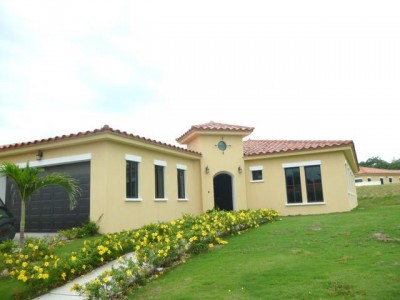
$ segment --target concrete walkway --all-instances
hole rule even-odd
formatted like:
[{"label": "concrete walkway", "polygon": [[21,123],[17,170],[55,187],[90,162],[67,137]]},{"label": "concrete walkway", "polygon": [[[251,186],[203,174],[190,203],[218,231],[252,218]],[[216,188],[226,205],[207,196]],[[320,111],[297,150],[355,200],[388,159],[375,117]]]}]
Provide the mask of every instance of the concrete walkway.
[{"label": "concrete walkway", "polygon": [[[84,284],[89,282],[95,279],[103,273],[104,271],[113,269],[111,267],[117,267],[121,265],[120,261],[114,260],[86,274],[71,281],[60,287],[56,288],[52,290],[46,294],[38,297],[33,300],[65,300],[86,299],[86,297],[80,295],[76,292],[71,291],[72,286],[77,283],[80,284]],[[57,235],[57,233],[25,233],[25,238],[28,237],[41,238],[48,237],[52,237]],[[129,259],[134,259],[134,253],[129,253],[122,257],[124,258]],[[19,234],[18,232],[13,240],[19,241]]]},{"label": "concrete walkway", "polygon": [[[67,300],[82,299],[86,299],[86,297],[82,296],[75,292],[71,291],[72,286],[77,283],[80,284],[84,284],[91,281],[95,279],[100,275],[106,270],[110,270],[114,267],[117,267],[121,265],[120,261],[115,260],[104,265],[81,277],[76,278],[75,280],[71,281],[64,285],[55,289],[44,295],[38,297],[33,300]],[[130,253],[122,257],[129,259],[134,259],[134,253]]]}]

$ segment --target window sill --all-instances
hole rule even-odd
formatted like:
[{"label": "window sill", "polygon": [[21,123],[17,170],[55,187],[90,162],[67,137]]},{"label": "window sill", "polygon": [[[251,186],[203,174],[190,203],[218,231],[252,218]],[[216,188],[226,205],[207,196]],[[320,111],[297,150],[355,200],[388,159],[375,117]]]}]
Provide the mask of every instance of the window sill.
[{"label": "window sill", "polygon": [[141,198],[127,198],[126,197],[125,202],[141,202],[144,200]]},{"label": "window sill", "polygon": [[250,183],[260,183],[264,182],[264,180],[251,180]]},{"label": "window sill", "polygon": [[168,198],[158,198],[153,200],[156,202],[167,202],[168,200]]},{"label": "window sill", "polygon": [[181,198],[183,199],[179,199],[176,201],[181,202],[187,202],[190,200],[186,198]]},{"label": "window sill", "polygon": [[287,203],[286,205],[287,207],[294,206],[309,206],[320,205],[324,205],[327,203],[323,202],[312,202],[308,203],[293,203],[291,204]]}]

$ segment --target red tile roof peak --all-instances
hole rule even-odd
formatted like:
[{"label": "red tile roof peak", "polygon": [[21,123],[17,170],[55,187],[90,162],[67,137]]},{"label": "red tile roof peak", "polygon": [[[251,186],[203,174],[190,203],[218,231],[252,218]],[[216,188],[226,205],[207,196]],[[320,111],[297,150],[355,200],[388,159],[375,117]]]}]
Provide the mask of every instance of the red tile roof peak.
[{"label": "red tile roof peak", "polygon": [[254,129],[254,127],[252,127],[237,125],[221,123],[211,121],[203,124],[193,125],[192,125],[190,129],[178,138],[176,140],[181,143],[185,141],[187,137],[188,137],[195,132],[216,132],[225,131],[234,133],[235,132],[247,135],[251,133]]}]

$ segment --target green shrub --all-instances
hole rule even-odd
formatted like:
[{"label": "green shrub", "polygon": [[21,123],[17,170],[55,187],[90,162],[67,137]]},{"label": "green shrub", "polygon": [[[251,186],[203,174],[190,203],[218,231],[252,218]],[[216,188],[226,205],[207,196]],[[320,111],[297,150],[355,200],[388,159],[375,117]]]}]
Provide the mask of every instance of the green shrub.
[{"label": "green shrub", "polygon": [[14,251],[18,246],[13,240],[7,240],[0,243],[0,252],[3,253],[10,253]]},{"label": "green shrub", "polygon": [[59,231],[60,236],[64,237],[69,240],[77,238],[82,238],[92,236],[98,234],[99,228],[99,227],[96,222],[91,221],[89,220],[80,227],[74,227],[70,229],[64,230]]}]

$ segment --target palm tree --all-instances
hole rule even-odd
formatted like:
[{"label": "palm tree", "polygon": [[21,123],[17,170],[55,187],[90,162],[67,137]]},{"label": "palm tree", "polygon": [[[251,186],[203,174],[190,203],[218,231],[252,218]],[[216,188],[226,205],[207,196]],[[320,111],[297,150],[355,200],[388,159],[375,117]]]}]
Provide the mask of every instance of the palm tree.
[{"label": "palm tree", "polygon": [[26,166],[22,168],[13,163],[7,162],[0,163],[0,173],[6,176],[12,180],[18,191],[21,201],[20,237],[20,247],[24,248],[25,218],[25,206],[32,196],[34,194],[44,187],[54,185],[62,187],[67,191],[71,210],[75,208],[77,204],[77,199],[81,192],[81,190],[76,179],[64,174],[54,173],[43,175],[44,169],[40,168],[30,167],[28,162]]}]

